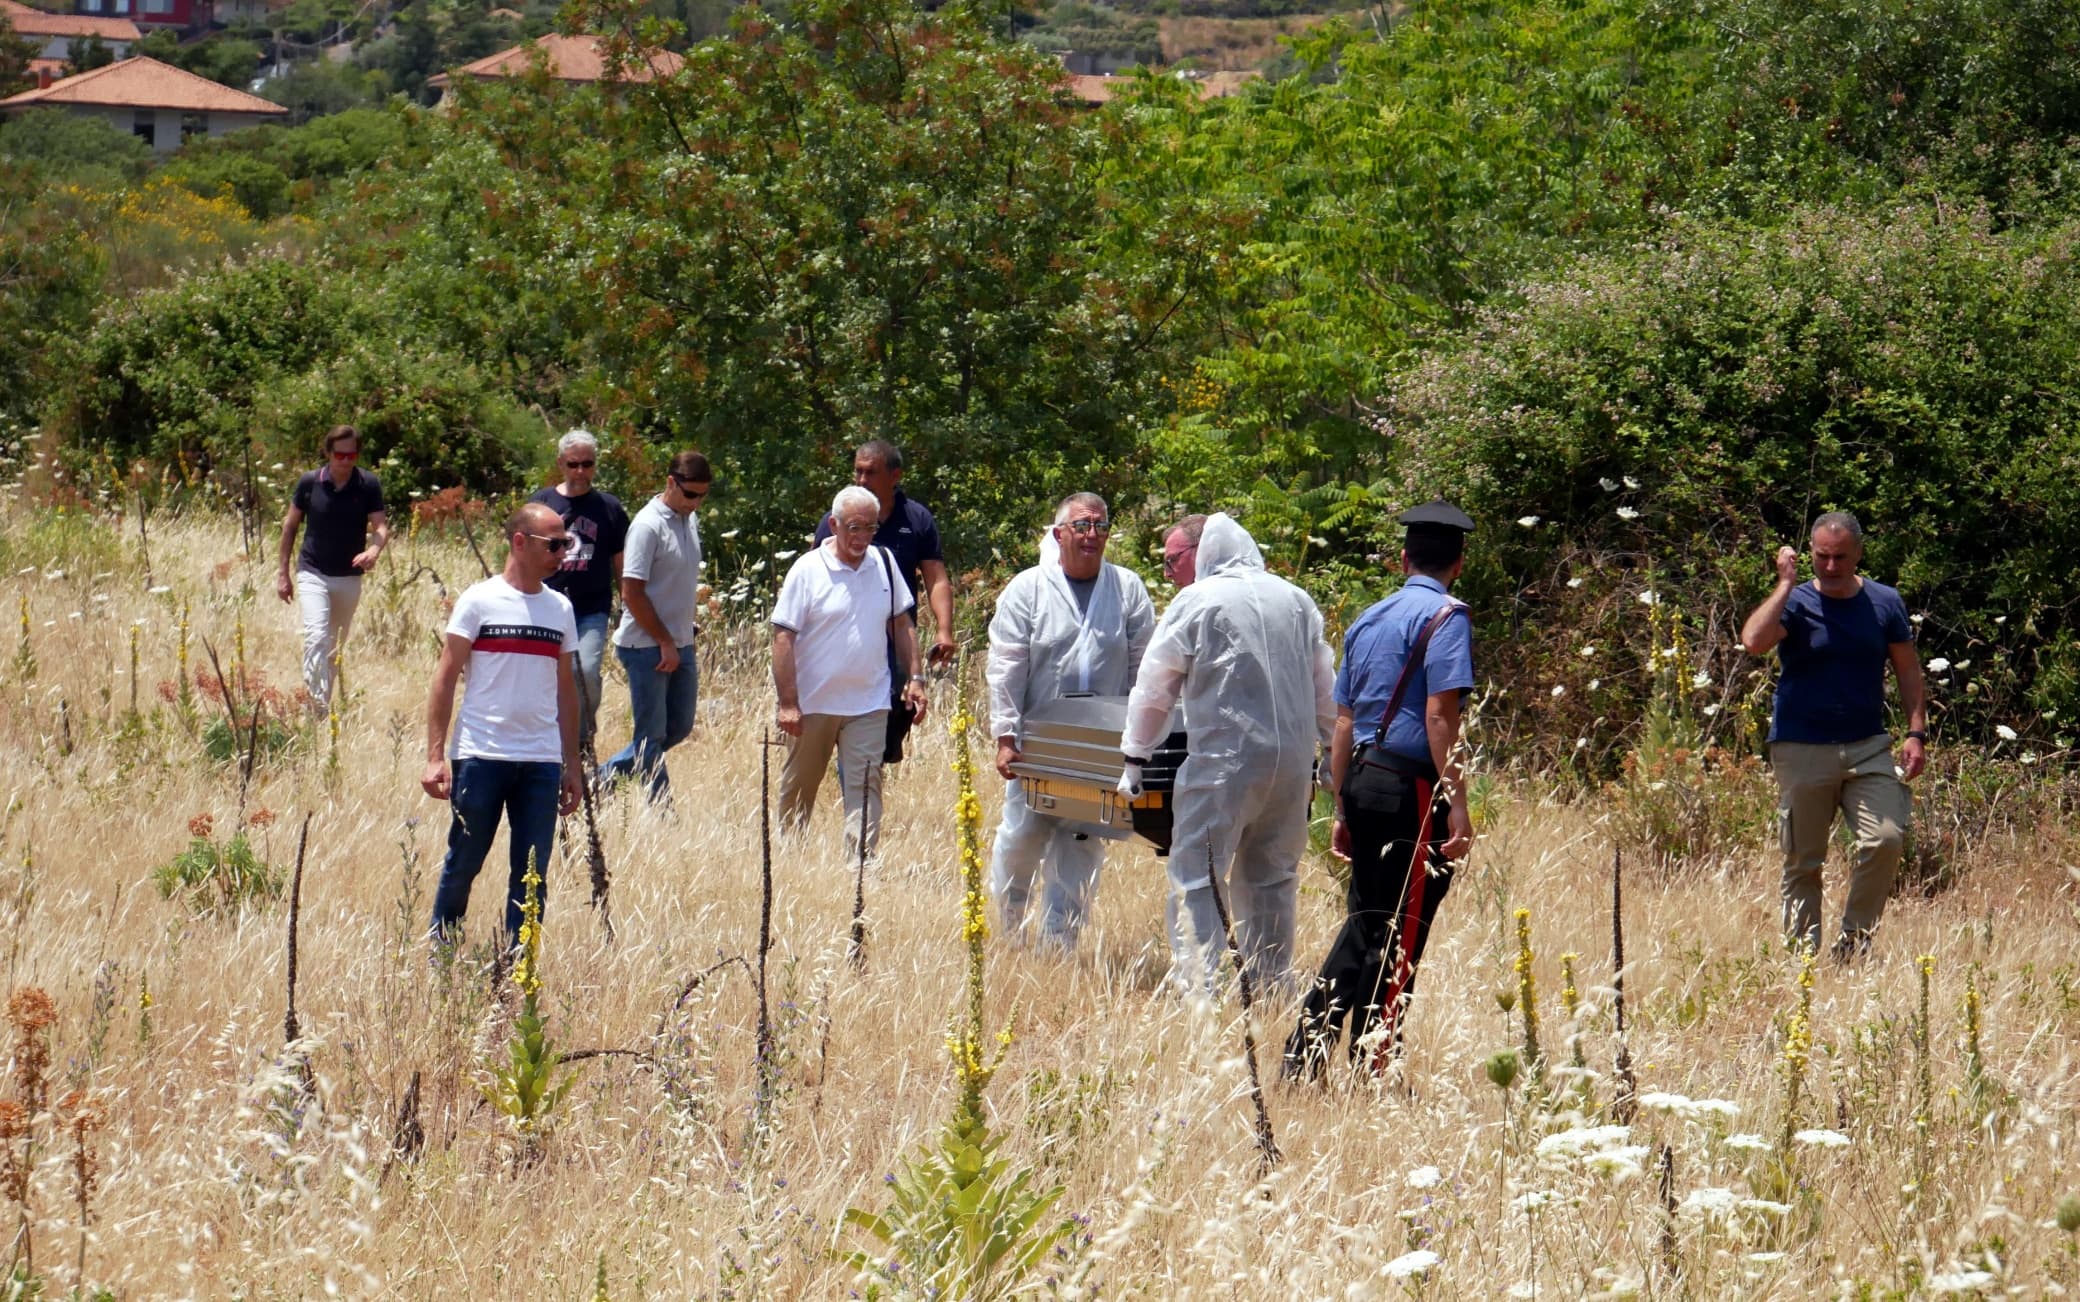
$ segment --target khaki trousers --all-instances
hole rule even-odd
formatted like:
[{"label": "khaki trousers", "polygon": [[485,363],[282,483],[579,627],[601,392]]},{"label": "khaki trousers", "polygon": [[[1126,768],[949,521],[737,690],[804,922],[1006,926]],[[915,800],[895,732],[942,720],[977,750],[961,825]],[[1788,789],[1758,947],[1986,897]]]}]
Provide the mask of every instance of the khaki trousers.
[{"label": "khaki trousers", "polygon": [[1911,795],[1896,774],[1889,735],[1879,735],[1853,743],[1830,745],[1778,742],[1770,745],[1770,758],[1779,786],[1779,836],[1783,857],[1781,895],[1786,936],[1817,951],[1821,937],[1822,873],[1836,812],[1841,811],[1854,835],[1848,895],[1842,919],[1842,944],[1852,946],[1862,943],[1876,926],[1895,882],[1911,812]]},{"label": "khaki trousers", "polygon": [[807,825],[820,784],[835,752],[838,763],[841,797],[845,814],[845,844],[848,857],[857,854],[864,833],[866,854],[873,855],[878,844],[882,808],[881,784],[888,711],[880,710],[857,716],[804,713],[800,736],[791,740],[783,770],[777,820],[782,831],[795,831]]}]

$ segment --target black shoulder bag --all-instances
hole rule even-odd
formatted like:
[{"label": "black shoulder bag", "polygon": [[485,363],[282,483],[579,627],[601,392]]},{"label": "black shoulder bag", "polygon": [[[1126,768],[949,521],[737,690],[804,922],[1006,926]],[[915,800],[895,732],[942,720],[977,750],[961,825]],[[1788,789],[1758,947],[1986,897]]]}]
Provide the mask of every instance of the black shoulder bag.
[{"label": "black shoulder bag", "polygon": [[[882,760],[886,765],[902,762],[904,743],[914,723],[914,717],[904,695],[904,684],[896,682],[893,669],[891,675],[891,700],[887,721]],[[887,549],[876,545],[873,549],[879,556],[891,590],[891,620],[901,613],[897,608],[893,567]]]}]

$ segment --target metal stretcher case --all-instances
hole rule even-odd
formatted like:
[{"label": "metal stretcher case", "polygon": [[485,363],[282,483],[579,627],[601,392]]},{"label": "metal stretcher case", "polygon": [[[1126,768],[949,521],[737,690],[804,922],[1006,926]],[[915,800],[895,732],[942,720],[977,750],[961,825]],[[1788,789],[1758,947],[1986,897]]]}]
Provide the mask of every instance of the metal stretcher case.
[{"label": "metal stretcher case", "polygon": [[1029,808],[1038,813],[1091,826],[1093,834],[1121,840],[1136,834],[1151,843],[1160,855],[1169,853],[1172,837],[1172,795],[1177,772],[1187,753],[1181,710],[1173,710],[1168,734],[1143,770],[1144,795],[1130,802],[1116,790],[1125,762],[1118,746],[1125,722],[1126,696],[1068,695],[1035,707],[1025,715],[1021,757],[1012,766]]}]

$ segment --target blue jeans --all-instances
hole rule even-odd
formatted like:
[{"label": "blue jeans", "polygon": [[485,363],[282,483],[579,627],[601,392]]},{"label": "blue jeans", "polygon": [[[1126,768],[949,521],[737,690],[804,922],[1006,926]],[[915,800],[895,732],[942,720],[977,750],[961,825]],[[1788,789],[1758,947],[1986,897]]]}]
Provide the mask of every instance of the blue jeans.
[{"label": "blue jeans", "polygon": [[502,810],[511,828],[509,878],[505,925],[508,940],[518,939],[529,859],[544,879],[543,899],[561,787],[561,763],[462,758],[452,762],[450,802],[453,810],[447,848],[435,897],[432,927],[438,937],[459,934],[473,882],[492,846]]},{"label": "blue jeans", "polygon": [[698,677],[694,646],[679,646],[680,667],[669,675],[656,672],[661,653],[657,647],[615,647],[615,652],[626,672],[630,686],[633,737],[628,745],[608,760],[599,770],[603,781],[616,781],[635,771],[647,777],[649,798],[656,801],[667,793],[670,784],[663,754],[689,736],[695,723]]},{"label": "blue jeans", "polygon": [[602,697],[602,664],[610,620],[607,611],[577,618],[577,682],[580,707],[580,740],[592,738]]}]

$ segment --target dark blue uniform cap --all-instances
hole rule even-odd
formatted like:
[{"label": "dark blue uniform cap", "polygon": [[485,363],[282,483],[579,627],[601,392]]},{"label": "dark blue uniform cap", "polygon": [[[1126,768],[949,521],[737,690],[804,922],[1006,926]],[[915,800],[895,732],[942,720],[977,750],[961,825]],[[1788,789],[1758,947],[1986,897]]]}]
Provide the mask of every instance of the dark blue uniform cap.
[{"label": "dark blue uniform cap", "polygon": [[1475,529],[1474,521],[1462,511],[1440,498],[1410,509],[1398,516],[1398,523],[1412,534],[1420,532],[1434,536],[1456,534],[1464,536]]}]

